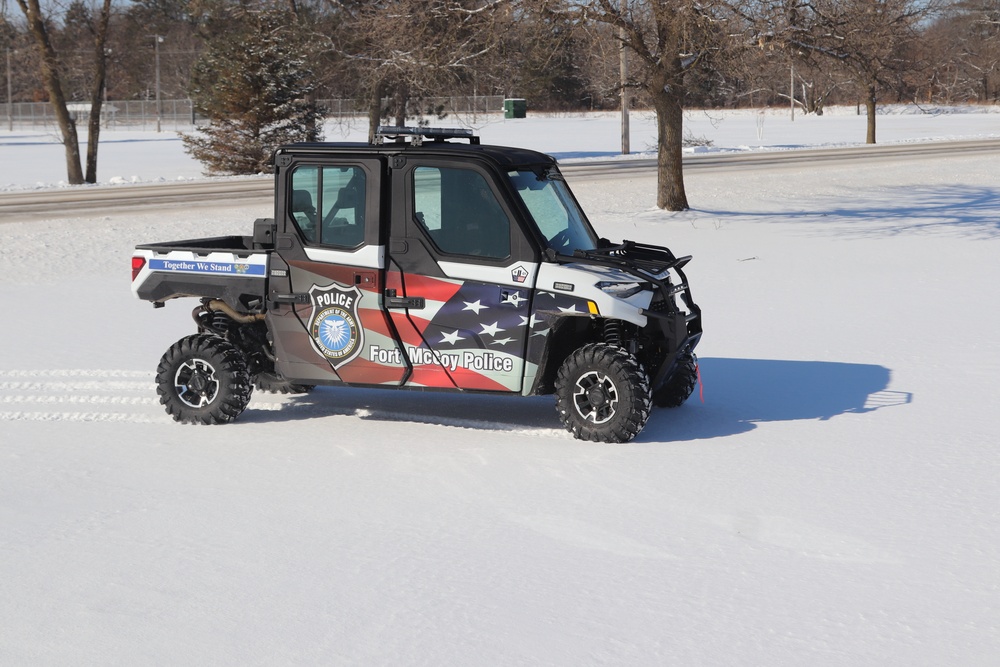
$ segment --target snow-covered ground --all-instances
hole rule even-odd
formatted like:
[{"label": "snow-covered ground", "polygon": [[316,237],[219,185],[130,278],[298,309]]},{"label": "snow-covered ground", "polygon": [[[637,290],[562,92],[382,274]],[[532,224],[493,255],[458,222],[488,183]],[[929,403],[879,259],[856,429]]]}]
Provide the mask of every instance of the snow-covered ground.
[{"label": "snow-covered ground", "polygon": [[[687,271],[706,320],[701,353],[703,392],[678,409],[656,411],[636,443],[614,446],[577,442],[558,426],[550,398],[500,400],[475,396],[321,389],[306,397],[256,396],[238,423],[214,428],[176,425],[158,407],[151,378],[162,351],[192,328],[189,304],[174,302],[157,311],[129,294],[129,255],[136,242],[246,231],[267,206],[0,224],[0,301],[6,305],[0,341],[0,659],[3,665],[963,665],[995,665],[1000,654],[1000,431],[995,418],[1000,370],[1000,155],[688,175],[689,213],[655,211],[653,177],[579,181],[574,188],[602,235],[666,244],[694,258]],[[543,150],[580,154],[614,151],[615,139],[597,135],[601,119],[567,117],[517,125]],[[763,133],[772,146],[852,142],[864,119],[830,115],[787,123],[767,115]],[[998,135],[1000,115],[954,114],[916,119],[927,129],[893,135],[891,117],[879,118],[884,139]],[[122,146],[119,176],[183,177],[171,139]],[[3,161],[0,181],[30,185],[29,166],[57,172],[61,165],[33,159],[38,146]],[[512,121],[483,128],[490,142],[517,136]],[[822,128],[850,121],[851,137]],[[735,139],[715,139],[716,148],[743,144]]]}]

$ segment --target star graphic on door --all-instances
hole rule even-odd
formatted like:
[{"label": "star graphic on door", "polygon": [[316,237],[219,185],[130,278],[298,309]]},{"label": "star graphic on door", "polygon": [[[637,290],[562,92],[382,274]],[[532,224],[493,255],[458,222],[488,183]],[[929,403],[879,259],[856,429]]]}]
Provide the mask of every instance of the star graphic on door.
[{"label": "star graphic on door", "polygon": [[498,326],[498,322],[494,322],[492,325],[481,324],[482,329],[481,333],[495,337],[500,331],[504,331],[504,329]]},{"label": "star graphic on door", "polygon": [[442,343],[448,343],[454,345],[460,340],[464,340],[464,338],[459,335],[458,329],[450,334],[442,334]]},{"label": "star graphic on door", "polygon": [[517,308],[523,302],[528,300],[521,296],[520,292],[513,292],[506,295],[503,301],[504,304],[509,304],[513,305]]},{"label": "star graphic on door", "polygon": [[484,309],[488,309],[488,306],[481,305],[481,300],[477,300],[474,302],[463,302],[465,306],[462,311],[467,310],[473,311],[476,315],[480,314],[480,311]]}]

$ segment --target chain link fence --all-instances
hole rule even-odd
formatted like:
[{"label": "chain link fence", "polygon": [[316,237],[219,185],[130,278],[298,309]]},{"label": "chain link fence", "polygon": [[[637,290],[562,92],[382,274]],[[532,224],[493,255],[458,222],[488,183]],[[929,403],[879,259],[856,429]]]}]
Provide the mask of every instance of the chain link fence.
[{"label": "chain link fence", "polygon": [[[156,101],[108,101],[103,104],[101,114],[103,129],[137,130],[188,131],[208,121],[196,113],[191,99],[176,100],[161,100],[158,107]],[[476,122],[477,116],[503,113],[503,96],[453,96],[447,97],[423,98],[419,103],[420,111],[430,118],[444,113],[448,117],[458,116],[465,122]],[[0,103],[0,127],[12,130],[51,130],[57,127],[54,113],[50,103]],[[324,99],[317,102],[326,112],[327,120],[346,121],[367,117],[367,108],[353,99]],[[89,120],[91,104],[71,103],[68,107],[79,128],[84,128]],[[383,109],[389,105],[390,99],[383,100]]]}]

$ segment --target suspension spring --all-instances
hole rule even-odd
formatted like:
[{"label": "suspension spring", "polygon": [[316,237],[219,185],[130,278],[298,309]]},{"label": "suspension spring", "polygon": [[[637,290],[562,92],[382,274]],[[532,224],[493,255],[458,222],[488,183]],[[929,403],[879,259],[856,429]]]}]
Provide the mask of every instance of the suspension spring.
[{"label": "suspension spring", "polygon": [[232,321],[225,313],[211,310],[203,305],[195,308],[192,312],[192,316],[198,327],[199,332],[207,331],[223,337],[229,329]]},{"label": "suspension spring", "polygon": [[604,321],[603,335],[605,343],[618,347],[623,347],[622,332],[622,324],[620,320],[614,319],[608,319]]},{"label": "suspension spring", "polygon": [[216,311],[212,316],[212,330],[219,334],[224,335],[228,331],[232,320],[224,313]]}]

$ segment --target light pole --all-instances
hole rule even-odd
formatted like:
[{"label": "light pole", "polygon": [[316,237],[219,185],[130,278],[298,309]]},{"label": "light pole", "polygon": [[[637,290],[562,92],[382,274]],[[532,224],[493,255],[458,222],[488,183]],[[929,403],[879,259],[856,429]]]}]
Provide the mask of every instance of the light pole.
[{"label": "light pole", "polygon": [[161,133],[161,120],[162,114],[160,94],[160,67],[159,46],[164,40],[163,36],[154,35],[155,69],[155,92],[156,114],[156,131]]},{"label": "light pole", "polygon": [[[620,71],[621,101],[621,151],[624,156],[630,153],[629,99],[627,84],[628,76],[627,64],[626,33],[625,29],[621,28],[619,32],[619,37],[621,42],[619,52],[620,57],[619,64]],[[621,0],[620,9],[622,16],[624,16],[627,6],[626,0]]]},{"label": "light pole", "polygon": [[795,83],[794,62],[790,63],[790,86],[789,90],[790,104],[790,117],[792,122],[794,122],[795,116],[795,96],[794,87]]},{"label": "light pole", "polygon": [[6,54],[7,76],[7,106],[8,128],[9,131],[13,131],[12,90],[11,67],[11,51],[10,47],[7,47]]}]

